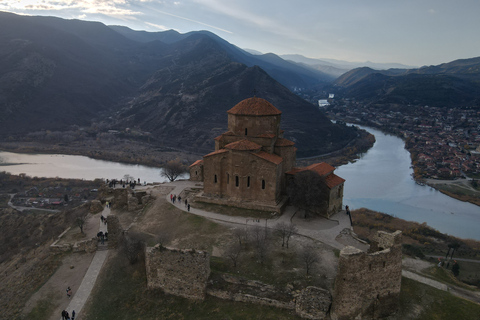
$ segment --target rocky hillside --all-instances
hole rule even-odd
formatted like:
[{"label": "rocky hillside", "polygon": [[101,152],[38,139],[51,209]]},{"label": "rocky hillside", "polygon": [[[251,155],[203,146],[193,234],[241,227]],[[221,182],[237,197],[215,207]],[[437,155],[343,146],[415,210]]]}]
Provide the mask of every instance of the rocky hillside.
[{"label": "rocky hillside", "polygon": [[226,130],[226,111],[242,100],[255,94],[270,101],[283,112],[282,126],[288,138],[296,142],[301,156],[327,152],[344,146],[355,134],[350,128],[334,125],[314,106],[297,97],[258,65],[275,70],[274,76],[300,85],[312,81],[321,82],[319,75],[302,73],[298,66],[287,68],[287,63],[270,56],[262,61],[208,32],[195,32],[183,35],[170,31],[152,34],[106,26],[100,23],[45,17],[20,16],[8,13],[0,13],[0,136],[13,140],[17,135],[45,131],[81,130],[92,126],[101,131],[116,130],[123,133],[128,128],[154,144],[203,152],[213,149],[212,138]]}]

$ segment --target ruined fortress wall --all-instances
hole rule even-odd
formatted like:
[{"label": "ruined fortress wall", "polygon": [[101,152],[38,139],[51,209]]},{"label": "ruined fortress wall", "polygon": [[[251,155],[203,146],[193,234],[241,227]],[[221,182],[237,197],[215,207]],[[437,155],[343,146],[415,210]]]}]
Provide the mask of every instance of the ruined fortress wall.
[{"label": "ruined fortress wall", "polygon": [[108,247],[111,248],[116,248],[118,244],[123,233],[123,229],[121,225],[117,216],[113,215],[109,215],[107,219],[108,223],[107,227],[108,229]]},{"label": "ruined fortress wall", "polygon": [[147,247],[145,255],[146,263],[147,287],[150,289],[160,288],[166,293],[184,297],[189,299],[202,300],[205,298],[207,282],[210,272],[210,254],[204,251],[186,250],[180,250],[158,246],[153,247]]},{"label": "ruined fortress wall", "polygon": [[378,236],[378,243],[373,245],[384,249],[369,254],[352,247],[345,247],[340,253],[338,273],[335,282],[335,288],[332,309],[332,319],[344,320],[359,317],[379,318],[393,313],[398,309],[399,297],[401,285],[402,256],[401,245],[401,231],[393,233],[383,233]]}]

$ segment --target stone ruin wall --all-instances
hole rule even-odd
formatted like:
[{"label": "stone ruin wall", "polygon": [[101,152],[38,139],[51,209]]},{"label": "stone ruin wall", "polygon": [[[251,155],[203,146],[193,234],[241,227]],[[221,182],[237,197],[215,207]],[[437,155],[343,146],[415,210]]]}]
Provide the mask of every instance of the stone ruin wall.
[{"label": "stone ruin wall", "polygon": [[185,250],[181,250],[170,248],[166,248],[158,245],[154,247],[146,247],[145,252],[147,283],[147,287],[150,289],[160,288],[166,293],[191,299],[198,300],[204,300],[206,293],[207,281],[210,274],[210,255],[207,251]]},{"label": "stone ruin wall", "polygon": [[108,239],[107,244],[108,242],[108,248],[115,248],[117,247],[123,232],[123,228],[120,224],[118,217],[114,215],[109,215],[107,219]]},{"label": "stone ruin wall", "polygon": [[335,320],[360,319],[365,317],[375,319],[390,315],[398,309],[401,284],[402,261],[401,232],[397,231],[393,233],[378,232],[377,238],[372,245],[372,250],[382,250],[367,253],[350,246],[343,248],[340,254],[338,272],[336,277],[331,316]]}]

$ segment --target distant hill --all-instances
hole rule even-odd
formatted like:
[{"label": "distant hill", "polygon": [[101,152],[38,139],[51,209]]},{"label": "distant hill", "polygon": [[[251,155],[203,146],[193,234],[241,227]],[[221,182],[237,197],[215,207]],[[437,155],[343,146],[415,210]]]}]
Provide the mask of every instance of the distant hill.
[{"label": "distant hill", "polygon": [[344,74],[336,80],[329,89],[341,97],[352,98],[372,103],[398,103],[415,105],[420,104],[439,106],[473,106],[480,107],[480,57],[475,58],[458,60],[436,66],[427,66],[416,69],[399,69],[375,70],[368,68],[360,68],[354,69]]},{"label": "distant hill", "polygon": [[274,54],[254,55],[229,43],[223,39],[212,33],[207,31],[198,31],[181,34],[173,30],[161,32],[155,32],[135,31],[126,27],[118,26],[109,26],[114,30],[130,39],[137,41],[146,42],[157,40],[170,44],[180,41],[194,34],[202,34],[209,37],[220,45],[228,54],[231,60],[250,66],[259,66],[275,79],[289,89],[298,88],[307,88],[319,85],[324,85],[336,79],[336,77],[310,67],[301,65],[287,61]]},{"label": "distant hill", "polygon": [[336,78],[349,71],[353,69],[358,68],[366,67],[378,70],[382,70],[386,69],[397,68],[410,69],[415,67],[405,65],[397,63],[376,63],[368,61],[366,62],[352,62],[340,60],[330,59],[318,59],[308,58],[301,55],[295,54],[288,55],[281,55],[280,57],[286,60],[302,64],[323,72],[333,76]]},{"label": "distant hill", "polygon": [[0,136],[6,137],[41,130],[65,130],[77,126],[90,126],[93,122],[102,124],[104,130],[129,128],[150,133],[150,141],[159,145],[203,151],[213,148],[213,138],[227,129],[226,111],[242,100],[255,94],[270,101],[283,112],[282,128],[286,130],[286,137],[296,142],[299,149],[299,155],[312,155],[330,151],[346,144],[356,134],[349,128],[333,124],[313,105],[301,99],[272,77],[270,73],[296,87],[319,82],[318,74],[285,61],[273,55],[256,58],[209,32],[194,32],[182,35],[174,31],[155,33],[136,31],[121,27],[109,27],[100,23],[45,17],[23,16],[0,12]]},{"label": "distant hill", "polygon": [[257,66],[251,67],[232,61],[214,39],[197,34],[178,42],[171,48],[172,52],[186,52],[175,57],[175,63],[171,64],[171,58],[165,59],[165,67],[158,69],[142,88],[137,98],[130,103],[119,115],[119,121],[128,126],[134,126],[153,133],[160,140],[165,142],[169,139],[174,139],[178,148],[188,148],[195,146],[195,151],[213,150],[213,139],[227,130],[227,111],[242,100],[252,96],[253,92],[269,101],[283,112],[281,128],[285,130],[285,137],[296,142],[300,155],[317,154],[344,143],[353,137],[354,133],[332,124],[316,107],[293,94]]}]

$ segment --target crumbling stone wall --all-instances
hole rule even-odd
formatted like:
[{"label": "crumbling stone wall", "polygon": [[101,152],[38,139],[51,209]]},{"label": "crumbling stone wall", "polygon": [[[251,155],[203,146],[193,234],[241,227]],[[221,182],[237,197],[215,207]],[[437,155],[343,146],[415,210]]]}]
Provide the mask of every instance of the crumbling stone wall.
[{"label": "crumbling stone wall", "polygon": [[302,290],[301,294],[297,297],[295,309],[297,314],[303,318],[308,319],[321,320],[326,319],[332,303],[332,298],[330,293],[328,290],[316,287],[311,286]]},{"label": "crumbling stone wall", "polygon": [[[341,250],[338,271],[335,282],[335,288],[331,316],[335,320],[340,320],[368,318],[378,319],[390,315],[398,309],[401,284],[402,258],[401,243],[401,230],[393,233],[379,232],[371,247],[371,252],[366,253],[356,248],[348,246]],[[376,252],[377,248],[382,250]]]},{"label": "crumbling stone wall", "polygon": [[113,248],[117,247],[118,244],[121,236],[122,236],[123,230],[122,226],[120,224],[118,217],[114,215],[109,215],[107,219],[108,223],[107,227],[108,229],[108,246],[109,248]]},{"label": "crumbling stone wall", "polygon": [[148,289],[160,288],[166,293],[196,300],[203,300],[205,297],[208,278],[210,274],[210,257],[209,252],[192,250],[181,250],[170,248],[166,248],[158,245],[154,247],[147,247],[145,254],[146,263],[147,285]]},{"label": "crumbling stone wall", "polygon": [[113,194],[114,198],[113,203],[113,208],[125,208],[128,204],[128,189],[131,189],[128,187],[126,188],[121,188],[123,189],[118,188],[113,190]]}]

